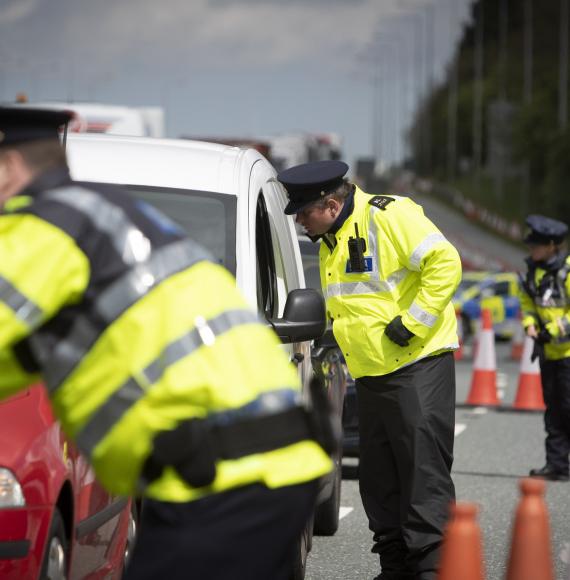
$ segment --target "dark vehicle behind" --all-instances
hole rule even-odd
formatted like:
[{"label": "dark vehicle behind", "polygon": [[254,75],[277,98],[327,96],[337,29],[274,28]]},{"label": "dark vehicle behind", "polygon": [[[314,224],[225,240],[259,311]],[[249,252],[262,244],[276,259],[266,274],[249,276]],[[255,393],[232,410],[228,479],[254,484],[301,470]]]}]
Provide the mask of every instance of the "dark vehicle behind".
[{"label": "dark vehicle behind", "polygon": [[[348,371],[343,355],[335,340],[330,327],[323,337],[317,341],[313,358],[321,349],[327,353],[324,367],[328,368],[331,375],[328,379],[329,383],[335,381],[344,380],[344,397],[340,404],[342,405],[343,455],[347,457],[358,457],[359,453],[358,416],[355,382]],[[300,236],[299,240],[306,282],[307,286],[321,291],[321,286],[319,270],[319,244],[313,242],[305,236]],[[340,386],[334,386],[328,390],[334,392],[341,392]]]}]

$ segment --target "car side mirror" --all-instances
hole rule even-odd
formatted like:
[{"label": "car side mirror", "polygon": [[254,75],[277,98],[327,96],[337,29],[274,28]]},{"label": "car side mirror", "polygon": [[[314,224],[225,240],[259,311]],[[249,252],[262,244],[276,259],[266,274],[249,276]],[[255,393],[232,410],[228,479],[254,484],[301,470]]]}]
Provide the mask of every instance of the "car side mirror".
[{"label": "car side mirror", "polygon": [[324,297],[315,289],[294,289],[288,295],[282,318],[270,319],[269,322],[283,343],[288,343],[305,341],[320,338],[326,330],[326,318]]}]

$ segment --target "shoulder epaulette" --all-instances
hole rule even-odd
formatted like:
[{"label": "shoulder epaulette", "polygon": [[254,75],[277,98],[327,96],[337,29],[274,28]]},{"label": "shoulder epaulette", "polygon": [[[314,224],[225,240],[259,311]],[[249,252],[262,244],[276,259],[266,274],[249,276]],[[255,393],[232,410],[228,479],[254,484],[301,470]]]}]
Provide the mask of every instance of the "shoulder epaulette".
[{"label": "shoulder epaulette", "polygon": [[370,199],[368,203],[373,206],[381,210],[385,210],[389,203],[394,202],[395,198],[387,196],[381,195],[376,195]]}]

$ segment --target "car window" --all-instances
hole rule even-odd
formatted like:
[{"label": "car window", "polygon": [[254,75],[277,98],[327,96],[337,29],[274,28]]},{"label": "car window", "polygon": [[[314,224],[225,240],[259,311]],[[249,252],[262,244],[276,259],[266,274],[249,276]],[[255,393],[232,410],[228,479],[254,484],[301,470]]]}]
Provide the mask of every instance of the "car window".
[{"label": "car window", "polygon": [[256,245],[257,267],[257,293],[258,309],[261,315],[268,319],[276,317],[278,305],[277,292],[277,280],[275,262],[275,256],[267,209],[263,195],[259,195],[257,203],[256,214]]},{"label": "car window", "polygon": [[497,282],[494,287],[494,294],[498,296],[506,296],[510,295],[510,285],[509,281],[500,281],[502,282]]},{"label": "car window", "polygon": [[274,255],[275,270],[276,288],[277,292],[276,297],[276,310],[275,315],[281,317],[283,313],[288,293],[288,285],[285,267],[283,259],[284,254],[283,253],[280,242],[279,237],[276,233],[275,225],[272,220],[272,216],[269,215],[270,230],[272,241],[271,247],[272,247]]},{"label": "car window", "polygon": [[190,238],[196,241],[206,248],[213,256],[216,262],[224,266],[235,276],[236,270],[236,211],[237,201],[235,196],[202,191],[134,186],[124,186],[131,194],[155,207],[180,226]]},{"label": "car window", "polygon": [[472,287],[478,283],[478,281],[476,280],[470,280],[462,279],[458,287],[457,293],[458,292],[462,292]]}]

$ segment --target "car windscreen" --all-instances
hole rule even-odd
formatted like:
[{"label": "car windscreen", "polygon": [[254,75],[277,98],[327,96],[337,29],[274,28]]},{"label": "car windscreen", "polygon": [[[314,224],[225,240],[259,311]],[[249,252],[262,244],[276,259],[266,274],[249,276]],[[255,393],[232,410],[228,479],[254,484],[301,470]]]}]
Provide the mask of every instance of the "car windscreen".
[{"label": "car windscreen", "polygon": [[480,283],[480,280],[466,279],[462,279],[457,289],[456,294],[459,294],[471,288]]},{"label": "car windscreen", "polygon": [[212,254],[216,262],[224,266],[235,276],[236,272],[236,214],[237,198],[231,195],[192,190],[124,185],[125,189],[134,196],[152,205],[183,228],[189,237],[203,246]]}]

